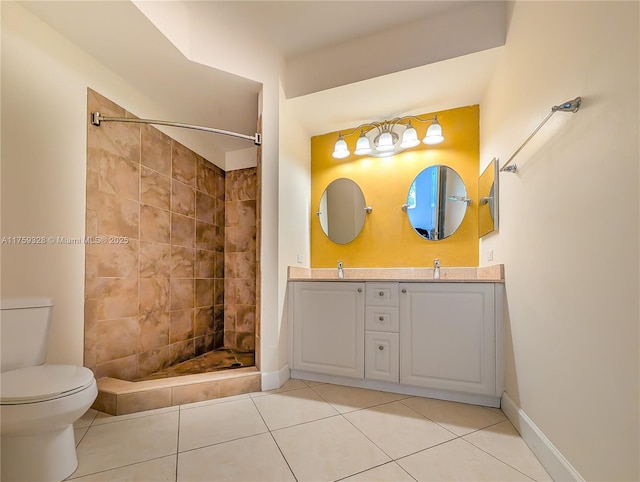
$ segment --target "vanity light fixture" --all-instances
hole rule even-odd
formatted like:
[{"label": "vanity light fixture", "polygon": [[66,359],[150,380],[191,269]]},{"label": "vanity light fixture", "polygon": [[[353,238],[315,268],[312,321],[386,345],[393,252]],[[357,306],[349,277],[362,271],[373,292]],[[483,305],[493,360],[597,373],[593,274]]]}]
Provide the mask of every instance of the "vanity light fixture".
[{"label": "vanity light fixture", "polygon": [[337,159],[344,159],[351,154],[345,138],[360,130],[360,135],[356,142],[354,154],[359,155],[367,155],[375,157],[385,157],[393,155],[406,149],[418,146],[420,142],[417,132],[411,121],[422,123],[431,122],[422,141],[425,145],[437,145],[444,141],[442,129],[436,116],[426,119],[415,116],[407,116],[400,118],[395,118],[389,121],[364,123],[346,134],[340,133],[334,146],[333,157]]}]

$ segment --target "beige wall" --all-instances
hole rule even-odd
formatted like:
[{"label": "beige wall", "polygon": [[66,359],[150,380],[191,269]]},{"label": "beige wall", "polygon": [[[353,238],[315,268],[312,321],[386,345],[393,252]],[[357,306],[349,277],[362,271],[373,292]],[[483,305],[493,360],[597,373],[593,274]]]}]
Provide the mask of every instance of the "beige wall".
[{"label": "beige wall", "polygon": [[[31,235],[82,236],[84,232],[86,124],[86,88],[90,87],[142,117],[149,117],[148,112],[162,112],[161,106],[154,106],[145,96],[14,2],[2,1],[2,118],[5,122],[2,134],[2,236]],[[262,115],[262,184],[261,283],[262,289],[261,318],[262,370],[275,375],[287,363],[281,352],[287,345],[280,337],[284,287],[278,283],[279,276],[286,275],[286,265],[278,261],[278,185],[279,75],[282,59],[257,40],[248,36],[237,26],[220,19],[219,29],[198,24],[202,20],[177,2],[141,2],[139,7],[170,36],[172,41],[192,60],[264,83],[259,109]],[[56,301],[50,344],[49,361],[81,364],[83,347],[84,246],[47,246],[35,248],[2,245],[2,296],[53,296]]]},{"label": "beige wall", "polygon": [[584,103],[578,114],[557,113],[515,160],[520,168],[518,175],[500,173],[500,231],[485,238],[481,243],[480,260],[487,265],[487,251],[494,250],[494,262],[505,264],[508,307],[506,391],[586,480],[639,480],[639,362],[638,355],[639,201],[638,144],[639,122],[639,6],[638,2],[515,2],[503,58],[481,105],[481,169],[496,155],[504,163],[554,105],[581,95]]},{"label": "beige wall", "polygon": [[303,129],[281,87],[280,92],[280,131],[279,160],[280,169],[279,176],[279,213],[280,233],[278,250],[280,263],[279,292],[283,295],[278,315],[281,322],[278,336],[280,341],[279,350],[279,367],[285,367],[288,359],[287,346],[287,327],[284,295],[287,283],[286,266],[310,266],[310,201],[311,197],[310,164],[311,149],[310,144],[310,135]]},{"label": "beige wall", "polygon": [[[13,2],[2,1],[2,10],[2,90],[1,195],[2,199],[1,236],[83,237],[85,224],[86,106],[88,85],[142,115],[150,110],[151,104],[142,93],[135,90],[92,58]],[[37,246],[2,244],[1,297],[49,296],[55,300],[48,354],[48,362],[83,364],[84,246],[49,243]]]}]

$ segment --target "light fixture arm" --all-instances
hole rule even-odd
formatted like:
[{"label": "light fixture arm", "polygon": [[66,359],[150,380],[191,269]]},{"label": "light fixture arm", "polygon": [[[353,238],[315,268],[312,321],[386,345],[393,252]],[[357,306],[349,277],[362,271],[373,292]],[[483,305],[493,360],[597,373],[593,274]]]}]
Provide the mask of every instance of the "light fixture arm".
[{"label": "light fixture arm", "polygon": [[552,106],[550,111],[544,119],[543,119],[529,136],[500,169],[500,172],[504,172],[517,173],[517,164],[511,164],[512,161],[551,117],[556,112],[566,112],[577,113],[581,105],[581,97],[577,97],[574,99],[555,106]]},{"label": "light fixture arm", "polygon": [[[351,136],[357,132],[360,132],[355,151],[355,155],[372,155],[376,157],[385,157],[409,148],[414,147],[419,144],[415,128],[411,124],[412,119],[420,123],[432,121],[428,128],[423,143],[429,145],[439,144],[444,140],[441,127],[436,116],[425,118],[410,115],[382,121],[375,121],[359,125],[349,132],[339,132],[332,156],[336,159],[344,159],[352,154],[344,138]],[[399,136],[399,132],[395,132],[396,126],[402,126],[402,140]],[[372,139],[374,129],[377,133],[376,137]]]},{"label": "light fixture arm", "polygon": [[381,133],[385,128],[390,130],[397,124],[404,120],[411,119],[416,120],[420,122],[425,122],[437,120],[437,115],[434,116],[427,118],[422,118],[415,116],[411,116],[397,117],[390,120],[380,121],[374,121],[362,124],[355,128],[351,131],[347,133],[341,133],[342,137],[348,137],[352,135],[358,131],[362,129],[369,128],[364,134],[375,128],[379,129]]}]

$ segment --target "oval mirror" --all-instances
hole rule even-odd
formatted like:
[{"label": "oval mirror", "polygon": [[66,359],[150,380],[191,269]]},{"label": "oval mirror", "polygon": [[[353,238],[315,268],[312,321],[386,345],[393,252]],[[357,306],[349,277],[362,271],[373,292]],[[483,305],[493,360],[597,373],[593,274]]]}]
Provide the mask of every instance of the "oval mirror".
[{"label": "oval mirror", "polygon": [[417,175],[410,187],[407,199],[407,213],[411,224],[415,231],[425,239],[434,240],[442,240],[452,235],[459,227],[465,215],[467,207],[470,203],[464,183],[456,171],[449,167],[441,165],[435,165],[425,169]]},{"label": "oval mirror", "polygon": [[346,244],[354,240],[359,234],[363,227],[367,210],[364,195],[358,185],[350,179],[340,178],[331,182],[322,195],[319,209],[317,213],[323,231],[332,242],[339,244]]}]

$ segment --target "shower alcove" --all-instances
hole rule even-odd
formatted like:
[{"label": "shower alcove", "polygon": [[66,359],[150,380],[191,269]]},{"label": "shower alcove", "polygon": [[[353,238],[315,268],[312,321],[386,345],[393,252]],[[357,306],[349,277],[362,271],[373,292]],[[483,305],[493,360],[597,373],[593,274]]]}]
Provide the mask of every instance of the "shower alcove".
[{"label": "shower alcove", "polygon": [[[94,408],[113,414],[121,414],[260,390],[259,357],[255,357],[257,314],[257,204],[259,186],[256,167],[226,172],[150,125],[112,122],[97,127],[89,124],[87,134],[86,249],[85,264],[85,365],[93,370],[98,381],[99,393]],[[107,116],[131,118],[135,116],[96,92],[88,89],[88,114],[98,111]]]}]

